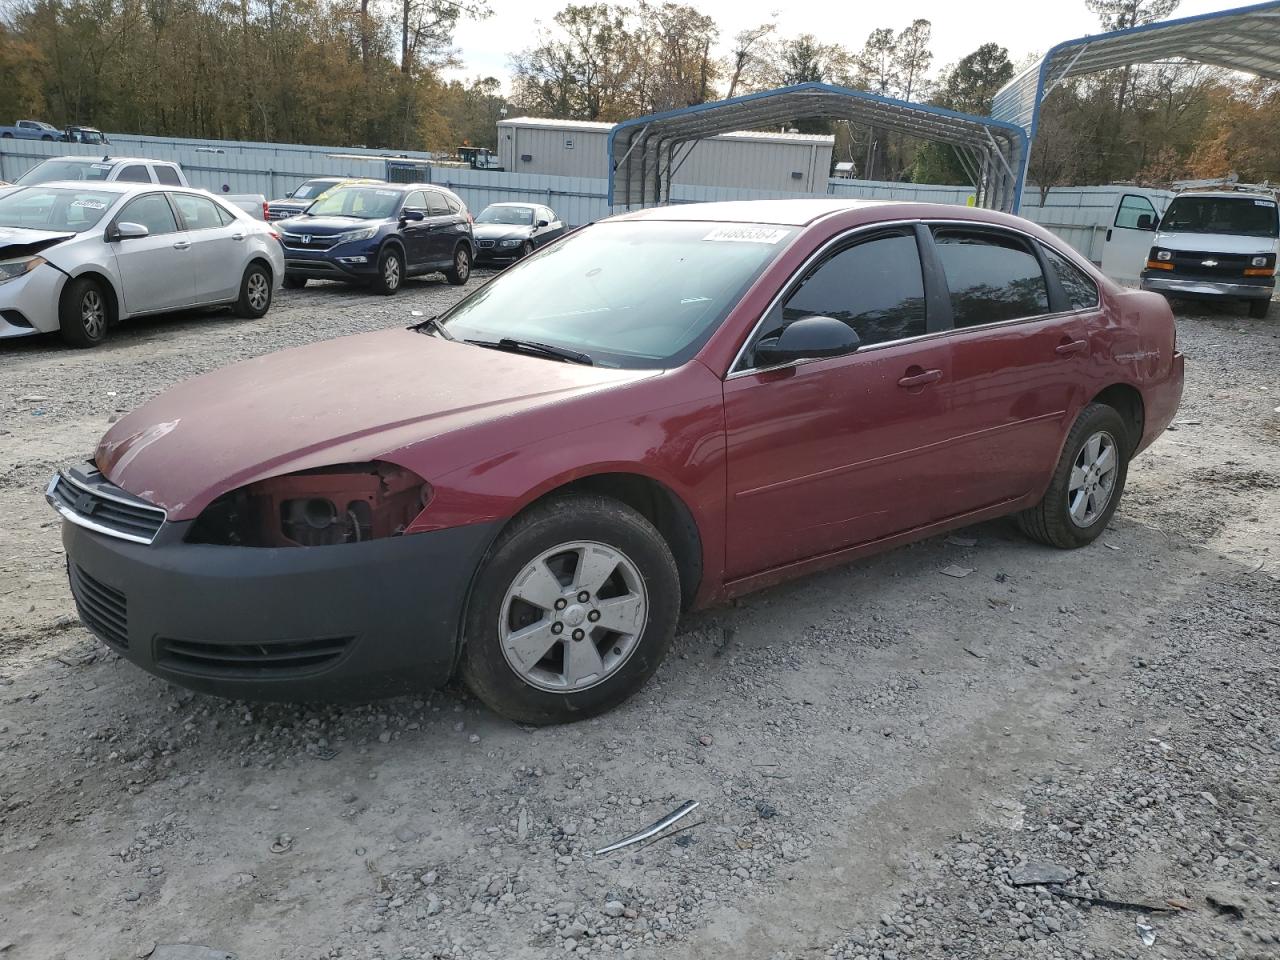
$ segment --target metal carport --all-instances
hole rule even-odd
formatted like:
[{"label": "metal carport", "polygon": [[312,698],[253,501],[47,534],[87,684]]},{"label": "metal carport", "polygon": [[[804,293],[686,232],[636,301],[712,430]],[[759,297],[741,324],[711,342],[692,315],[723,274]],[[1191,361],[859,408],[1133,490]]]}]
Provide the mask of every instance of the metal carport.
[{"label": "metal carport", "polygon": [[974,183],[978,205],[1008,211],[1014,209],[1020,177],[1026,161],[1027,139],[1024,130],[1015,123],[959,113],[930,105],[915,104],[833,85],[809,82],[627,120],[614,126],[608,141],[610,164],[609,204],[617,212],[670,202],[672,178],[699,140],[732,131],[775,127],[801,117],[850,121],[882,130],[953,146]]},{"label": "metal carport", "polygon": [[[1009,82],[995,95],[992,118],[1021,125],[1032,142],[1037,132],[1041,107],[1047,95],[1067,78],[1133,65],[1176,59],[1202,63],[1272,79],[1280,79],[1280,2],[1270,2],[1222,11],[1149,24],[1118,31],[1075,39],[1055,45],[1040,61]],[[1025,174],[1025,165],[1018,179],[1016,202],[1020,203]]]}]

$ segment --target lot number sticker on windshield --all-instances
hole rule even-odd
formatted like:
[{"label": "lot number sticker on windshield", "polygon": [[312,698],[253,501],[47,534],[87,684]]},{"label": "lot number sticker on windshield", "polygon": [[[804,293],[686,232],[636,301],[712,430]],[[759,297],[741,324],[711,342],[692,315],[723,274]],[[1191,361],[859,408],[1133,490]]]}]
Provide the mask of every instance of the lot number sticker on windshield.
[{"label": "lot number sticker on windshield", "polygon": [[101,201],[86,199],[79,199],[71,202],[70,207],[78,207],[96,210],[103,210],[108,205]]},{"label": "lot number sticker on windshield", "polygon": [[727,242],[741,242],[775,244],[779,242],[789,234],[788,230],[769,227],[747,225],[745,226],[719,227],[704,237],[704,241]]}]

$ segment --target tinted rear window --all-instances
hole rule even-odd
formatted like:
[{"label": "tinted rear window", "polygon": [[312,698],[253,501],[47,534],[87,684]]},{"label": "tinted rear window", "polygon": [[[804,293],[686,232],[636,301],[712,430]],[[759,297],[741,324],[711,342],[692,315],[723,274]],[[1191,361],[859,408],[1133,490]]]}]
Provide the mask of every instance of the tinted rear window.
[{"label": "tinted rear window", "polygon": [[943,229],[935,232],[937,252],[942,264],[950,294],[955,328],[960,328],[1049,313],[1047,286],[1038,259],[1020,238],[1000,233]]},{"label": "tinted rear window", "polygon": [[1088,309],[1098,305],[1098,290],[1096,284],[1084,271],[1049,247],[1042,247],[1045,255],[1057,276],[1072,310]]}]

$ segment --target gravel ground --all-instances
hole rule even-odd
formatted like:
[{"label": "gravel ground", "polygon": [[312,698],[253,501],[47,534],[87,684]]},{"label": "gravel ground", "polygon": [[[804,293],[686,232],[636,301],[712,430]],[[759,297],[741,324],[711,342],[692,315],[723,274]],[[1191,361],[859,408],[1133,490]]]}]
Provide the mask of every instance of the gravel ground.
[{"label": "gravel ground", "polygon": [[[86,454],[114,417],[189,375],[275,348],[412,321],[410,310],[434,313],[461,293],[439,282],[414,282],[392,300],[327,285],[285,294],[262,322],[206,314],[131,324],[97,352],[70,352],[52,340],[0,345],[0,766],[0,957],[208,959],[192,943],[250,958],[666,958],[1163,957],[1272,958],[1280,955],[1280,389],[1280,323],[1181,309],[1180,342],[1188,356],[1188,389],[1177,427],[1136,463],[1114,525],[1092,548],[1063,554],[1027,543],[1007,522],[989,523],[772,590],[684,620],[671,658],[640,697],[606,717],[562,729],[521,729],[454,690],[364,705],[246,705],[192,694],[148,677],[103,649],[77,624],[66,588],[57,526],[40,493],[56,465]],[[681,833],[600,858],[591,853],[691,799],[701,802]],[[939,575],[952,562],[975,569],[963,580]]]}]

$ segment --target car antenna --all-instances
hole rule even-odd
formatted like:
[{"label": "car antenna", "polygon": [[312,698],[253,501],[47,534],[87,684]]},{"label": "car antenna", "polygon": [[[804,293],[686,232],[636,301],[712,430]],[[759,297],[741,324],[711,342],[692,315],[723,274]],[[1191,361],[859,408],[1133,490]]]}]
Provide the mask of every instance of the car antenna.
[{"label": "car antenna", "polygon": [[102,160],[105,162],[110,160],[109,154],[103,156]]}]

